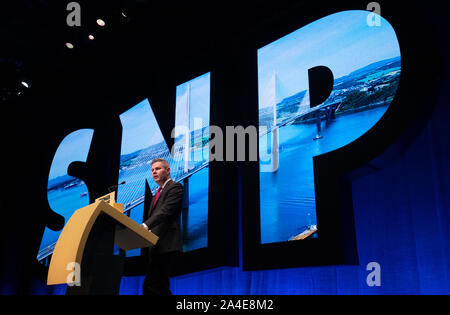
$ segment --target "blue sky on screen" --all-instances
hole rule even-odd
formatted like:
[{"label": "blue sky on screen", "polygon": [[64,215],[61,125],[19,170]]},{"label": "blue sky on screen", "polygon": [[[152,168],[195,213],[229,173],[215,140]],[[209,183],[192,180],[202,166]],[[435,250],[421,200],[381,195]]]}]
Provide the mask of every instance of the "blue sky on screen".
[{"label": "blue sky on screen", "polygon": [[120,115],[123,130],[122,139],[122,146],[121,153],[122,155],[132,153],[150,146],[151,145],[162,142],[164,139],[151,107],[149,101],[146,99]]},{"label": "blue sky on screen", "polygon": [[55,154],[51,165],[51,169],[49,173],[49,180],[53,179],[57,177],[62,176],[67,174],[67,169],[70,163],[74,161],[78,161],[85,162],[88,154],[93,134],[93,129],[81,129],[73,132],[66,136],[60,144]]},{"label": "blue sky on screen", "polygon": [[320,65],[327,66],[333,73],[335,79],[346,75],[373,62],[395,57],[401,55],[395,32],[389,23],[381,16],[381,26],[368,26],[367,21],[368,11],[344,11],[323,18],[307,25],[263,47],[258,50],[258,72],[260,108],[270,106],[269,102],[265,100],[264,93],[274,72],[276,72],[277,76],[284,88],[285,94],[280,97],[284,98],[308,89],[308,69]]},{"label": "blue sky on screen", "polygon": [[[194,118],[197,118],[201,119],[203,127],[209,125],[210,101],[210,74],[209,72],[192,80],[177,86],[176,93],[176,125],[185,125],[186,119],[186,114],[187,90],[189,83],[191,88],[190,124],[189,128],[194,128]],[[174,135],[178,135],[178,131]]]}]

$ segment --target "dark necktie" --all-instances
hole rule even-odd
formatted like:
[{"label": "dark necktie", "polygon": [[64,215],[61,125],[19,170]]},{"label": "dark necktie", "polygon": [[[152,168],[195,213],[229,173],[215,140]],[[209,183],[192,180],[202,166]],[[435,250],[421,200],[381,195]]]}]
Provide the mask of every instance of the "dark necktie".
[{"label": "dark necktie", "polygon": [[155,196],[155,198],[154,202],[152,206],[152,210],[154,208],[156,203],[158,199],[162,188],[160,187],[159,187]]}]

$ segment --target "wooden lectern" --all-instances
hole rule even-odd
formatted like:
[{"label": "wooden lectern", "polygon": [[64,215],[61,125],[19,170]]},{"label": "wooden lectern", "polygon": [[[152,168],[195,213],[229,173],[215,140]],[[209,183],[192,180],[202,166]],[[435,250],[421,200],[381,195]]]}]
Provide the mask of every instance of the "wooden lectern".
[{"label": "wooden lectern", "polygon": [[55,246],[50,263],[47,280],[47,285],[61,284],[68,283],[67,294],[118,294],[123,267],[123,256],[114,255],[114,244],[123,250],[150,247],[156,244],[158,240],[157,236],[123,214],[123,204],[115,203],[115,191],[98,199],[93,203],[76,211],[69,220],[62,231]]}]

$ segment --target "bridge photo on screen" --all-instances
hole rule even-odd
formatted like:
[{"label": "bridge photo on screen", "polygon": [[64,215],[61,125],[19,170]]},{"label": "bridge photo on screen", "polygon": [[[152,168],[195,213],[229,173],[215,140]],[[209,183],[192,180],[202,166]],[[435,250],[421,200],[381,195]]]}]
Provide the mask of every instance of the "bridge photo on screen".
[{"label": "bridge photo on screen", "polygon": [[[389,23],[382,17],[380,25],[372,25],[367,21],[368,11],[345,11],[322,18],[263,47],[258,50],[259,121],[260,195],[261,244],[320,237],[320,228],[317,224],[314,186],[313,157],[332,151],[352,142],[367,132],[383,116],[393,99],[399,83],[401,67],[400,50],[395,32]],[[311,106],[308,82],[308,70],[320,65],[330,68],[334,78],[331,94],[322,104]]]}]

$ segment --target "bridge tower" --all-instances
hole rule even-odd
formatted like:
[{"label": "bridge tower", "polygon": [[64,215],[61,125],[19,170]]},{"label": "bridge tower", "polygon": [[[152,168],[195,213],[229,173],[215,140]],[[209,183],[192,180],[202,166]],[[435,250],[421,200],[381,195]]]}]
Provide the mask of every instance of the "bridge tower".
[{"label": "bridge tower", "polygon": [[271,97],[270,101],[273,109],[273,121],[271,149],[272,155],[272,172],[276,172],[279,166],[279,134],[278,136],[279,129],[277,126],[277,103],[280,101],[279,88],[280,83],[276,71],[274,71],[270,83],[270,87]]}]

